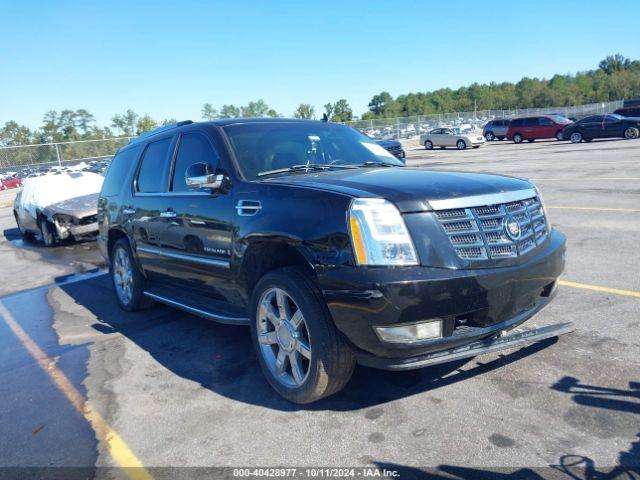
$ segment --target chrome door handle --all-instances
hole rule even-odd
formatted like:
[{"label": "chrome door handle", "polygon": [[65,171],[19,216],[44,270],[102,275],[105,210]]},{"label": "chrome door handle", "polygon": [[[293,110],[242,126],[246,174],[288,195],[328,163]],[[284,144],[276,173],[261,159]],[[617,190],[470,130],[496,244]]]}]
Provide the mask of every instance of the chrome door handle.
[{"label": "chrome door handle", "polygon": [[124,208],[122,211],[122,213],[126,215],[130,215],[135,214],[136,210],[133,208]]},{"label": "chrome door handle", "polygon": [[177,216],[176,212],[171,211],[167,210],[169,211],[164,211],[160,213],[160,216],[164,218],[174,218]]}]

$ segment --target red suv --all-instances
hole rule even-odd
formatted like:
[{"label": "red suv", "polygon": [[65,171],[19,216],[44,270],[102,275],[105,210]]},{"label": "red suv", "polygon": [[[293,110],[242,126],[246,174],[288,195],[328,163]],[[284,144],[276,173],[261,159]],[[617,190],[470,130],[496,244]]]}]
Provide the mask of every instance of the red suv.
[{"label": "red suv", "polygon": [[540,116],[524,117],[511,120],[506,135],[508,140],[512,140],[516,143],[520,143],[524,140],[531,142],[537,139],[552,138],[559,140],[563,140],[562,132],[563,128],[572,123],[571,120],[559,115],[542,115]]}]

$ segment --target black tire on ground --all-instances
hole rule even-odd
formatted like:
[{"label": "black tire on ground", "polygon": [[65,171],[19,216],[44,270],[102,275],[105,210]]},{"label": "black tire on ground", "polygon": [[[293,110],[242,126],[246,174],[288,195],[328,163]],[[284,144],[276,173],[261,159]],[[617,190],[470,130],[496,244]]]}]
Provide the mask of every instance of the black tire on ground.
[{"label": "black tire on ground", "polygon": [[463,150],[467,148],[466,142],[463,140],[461,139],[456,142],[456,146],[458,150]]},{"label": "black tire on ground", "polygon": [[38,226],[40,231],[40,235],[45,246],[47,247],[51,247],[55,245],[56,241],[54,230],[54,228],[48,220],[44,217],[40,217],[38,221]]},{"label": "black tire on ground", "polygon": [[487,133],[486,131],[485,137],[487,141],[494,141],[496,137],[492,131],[488,131]]},{"label": "black tire on ground", "polygon": [[625,130],[624,134],[624,138],[627,139],[635,139],[639,138],[640,134],[640,132],[638,128],[634,127],[629,127]]},{"label": "black tire on ground", "polygon": [[530,143],[532,143],[536,140],[534,139],[528,139],[529,144]]},{"label": "black tire on ground", "polygon": [[[155,303],[152,299],[145,297],[143,293],[146,287],[146,279],[138,267],[133,257],[129,242],[126,238],[120,238],[114,245],[110,253],[110,274],[118,302],[121,308],[126,311],[139,311],[153,306]],[[131,295],[129,300],[121,298],[116,282],[116,258],[120,250],[128,259],[131,270]]]},{"label": "black tire on ground", "polygon": [[499,136],[497,137],[499,141],[502,141],[506,138],[503,136]]},{"label": "black tire on ground", "polygon": [[519,133],[515,133],[513,137],[513,142],[517,144],[522,143],[523,139],[522,135]]},{"label": "black tire on ground", "polygon": [[424,144],[426,150],[432,150],[433,148],[433,144],[430,140],[426,140]]},{"label": "black tire on ground", "polygon": [[443,146],[438,147],[441,149],[445,149],[447,147]]},{"label": "black tire on ground", "polygon": [[[263,373],[269,383],[281,396],[294,403],[305,404],[314,402],[337,392],[343,388],[351,378],[355,365],[355,356],[340,332],[336,329],[320,291],[306,271],[298,267],[285,267],[267,273],[260,279],[253,292],[251,303],[252,318],[250,323],[252,339]],[[280,381],[267,365],[259,340],[258,322],[259,304],[263,294],[274,288],[282,290],[293,300],[302,313],[308,334],[311,357],[308,361],[308,369],[303,382],[296,386],[289,386]]]},{"label": "black tire on ground", "polygon": [[34,236],[32,232],[27,231],[21,223],[18,216],[17,212],[14,210],[14,215],[18,229],[19,229],[20,234],[23,238],[24,239],[28,241],[32,241],[34,238]]},{"label": "black tire on ground", "polygon": [[558,131],[555,136],[556,140],[560,141],[564,140],[564,137],[562,131]]},{"label": "black tire on ground", "polygon": [[583,136],[581,132],[577,131],[571,134],[569,138],[572,144],[573,143],[580,143],[583,139],[586,141],[587,141]]}]

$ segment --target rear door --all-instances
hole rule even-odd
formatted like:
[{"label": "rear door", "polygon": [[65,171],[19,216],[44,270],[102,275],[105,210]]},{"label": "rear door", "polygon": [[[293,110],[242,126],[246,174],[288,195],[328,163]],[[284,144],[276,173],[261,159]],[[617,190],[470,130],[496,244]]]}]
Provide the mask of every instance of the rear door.
[{"label": "rear door", "polygon": [[195,163],[209,163],[213,172],[219,169],[221,147],[207,132],[195,130],[181,134],[172,168],[171,182],[167,196],[167,207],[171,213],[171,218],[165,219],[166,225],[161,231],[160,242],[168,269],[168,281],[176,287],[192,289],[213,298],[227,300],[232,290],[230,279],[230,263],[233,237],[232,222],[234,210],[230,194],[207,191],[191,190],[187,185],[185,179],[188,168]]},{"label": "rear door", "polygon": [[602,124],[603,127],[601,137],[613,137],[624,136],[624,131],[626,126],[624,122],[614,116],[610,115],[605,115]]},{"label": "rear door", "polygon": [[162,257],[162,240],[163,230],[167,228],[172,219],[171,206],[167,196],[169,173],[177,136],[168,135],[148,143],[144,151],[137,169],[133,187],[134,191],[131,200],[131,205],[127,205],[123,211],[130,219],[131,229],[137,254],[142,267],[146,275],[154,282],[166,282],[168,277],[167,267]]},{"label": "rear door", "polygon": [[540,138],[537,136],[538,126],[538,117],[523,118],[523,125],[521,129],[524,139],[529,139]]}]

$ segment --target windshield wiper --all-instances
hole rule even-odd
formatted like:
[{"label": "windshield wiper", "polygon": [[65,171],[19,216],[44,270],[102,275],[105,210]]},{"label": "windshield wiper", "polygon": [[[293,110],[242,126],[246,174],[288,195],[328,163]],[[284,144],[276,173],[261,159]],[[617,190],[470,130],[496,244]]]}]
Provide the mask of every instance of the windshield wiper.
[{"label": "windshield wiper", "polygon": [[304,164],[300,165],[294,165],[290,167],[279,169],[272,170],[260,172],[255,176],[260,177],[275,174],[296,172],[303,171],[324,171],[332,169],[350,169],[357,168],[356,166],[344,165],[318,164]]},{"label": "windshield wiper", "polygon": [[356,165],[359,167],[394,167],[405,166],[403,165],[398,165],[384,162],[380,162],[369,161]]}]

